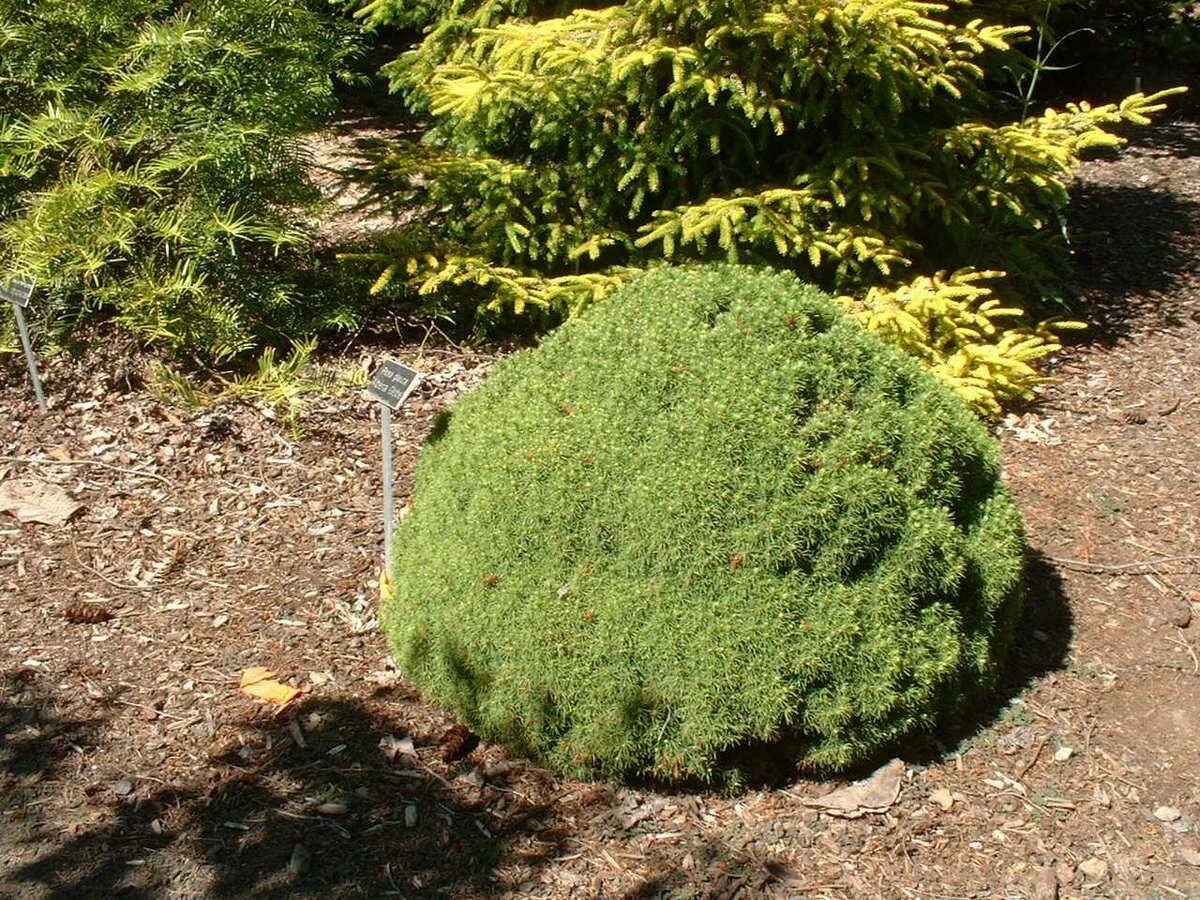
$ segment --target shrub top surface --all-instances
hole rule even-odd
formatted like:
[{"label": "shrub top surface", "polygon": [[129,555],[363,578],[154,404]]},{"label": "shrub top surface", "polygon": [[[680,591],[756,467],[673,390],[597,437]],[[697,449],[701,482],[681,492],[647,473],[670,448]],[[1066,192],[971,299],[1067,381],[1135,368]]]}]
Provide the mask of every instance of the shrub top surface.
[{"label": "shrub top surface", "polygon": [[500,366],[482,388],[464,398],[423,452],[411,513],[396,532],[391,595],[383,621],[401,667],[431,698],[447,704],[481,733],[573,773],[711,777],[725,750],[748,743],[786,738],[808,763],[837,768],[867,759],[905,735],[930,724],[993,677],[1018,611],[1022,556],[1021,521],[998,477],[997,446],[959,399],[910,361],[845,319],[827,298],[785,275],[723,266],[652,273]]}]

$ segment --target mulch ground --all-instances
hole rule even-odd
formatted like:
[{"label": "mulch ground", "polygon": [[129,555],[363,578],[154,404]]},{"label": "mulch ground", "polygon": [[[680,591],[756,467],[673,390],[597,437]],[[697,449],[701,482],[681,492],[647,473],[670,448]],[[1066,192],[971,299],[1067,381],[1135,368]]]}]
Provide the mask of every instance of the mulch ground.
[{"label": "mulch ground", "polygon": [[[0,392],[0,478],[31,476],[63,487],[84,506],[63,528],[0,519],[0,895],[18,897],[148,896],[651,897],[1200,897],[1200,623],[1200,378],[1200,125],[1184,123],[1154,129],[1122,153],[1086,165],[1075,212],[1079,285],[1094,326],[1055,363],[1060,380],[1035,408],[1000,425],[1007,476],[1029,523],[1030,601],[1008,684],[992,710],[905,752],[900,798],[884,812],[841,820],[805,803],[844,783],[789,778],[727,796],[695,790],[566,781],[471,735],[417,696],[390,664],[374,611],[380,558],[378,425],[373,406],[354,391],[316,401],[294,434],[268,411],[243,404],[192,412],[158,399],[140,380],[137,358],[52,359],[46,366],[53,410],[41,417],[31,403],[18,358],[8,362]],[[407,493],[412,464],[437,411],[484,378],[497,353],[418,337],[387,342],[378,336],[349,352],[399,355],[431,375],[397,422],[398,491]],[[262,665],[305,694],[281,712],[238,691],[242,671]]]}]

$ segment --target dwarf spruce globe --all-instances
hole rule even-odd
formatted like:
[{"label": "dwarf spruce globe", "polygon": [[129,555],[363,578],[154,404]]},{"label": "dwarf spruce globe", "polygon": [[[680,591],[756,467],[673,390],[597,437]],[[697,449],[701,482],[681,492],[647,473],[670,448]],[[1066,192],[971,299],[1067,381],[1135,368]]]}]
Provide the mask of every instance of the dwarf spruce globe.
[{"label": "dwarf spruce globe", "polygon": [[959,398],[912,362],[843,317],[827,297],[786,275],[732,266],[654,271],[561,328],[536,349],[517,352],[445,417],[422,452],[410,514],[398,529],[383,623],[399,665],[429,698],[447,706],[482,735],[573,775],[713,778],[734,751],[777,740],[802,763],[834,770],[870,760],[909,735],[935,725],[990,688],[1010,642],[1021,601],[1024,529],[999,476],[997,444]]}]

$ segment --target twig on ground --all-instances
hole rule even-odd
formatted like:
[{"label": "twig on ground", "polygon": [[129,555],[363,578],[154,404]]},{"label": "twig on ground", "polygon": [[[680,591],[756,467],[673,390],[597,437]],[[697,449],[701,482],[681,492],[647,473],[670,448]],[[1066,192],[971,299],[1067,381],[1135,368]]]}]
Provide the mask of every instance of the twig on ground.
[{"label": "twig on ground", "polygon": [[96,460],[76,459],[42,459],[31,457],[9,456],[0,456],[0,462],[25,463],[23,464],[48,466],[63,465],[89,466],[101,468],[120,473],[157,480],[166,485],[171,486],[172,482],[167,478],[161,475],[137,469],[119,467],[111,464]]},{"label": "twig on ground", "polygon": [[113,702],[132,708],[141,710],[150,713],[154,713],[155,717],[171,719],[177,721],[183,721],[184,717],[177,716],[173,714],[160,710],[148,705],[124,700],[120,698],[112,698]]},{"label": "twig on ground", "polygon": [[114,588],[131,592],[141,592],[155,589],[156,585],[145,585],[131,584],[119,582],[109,577],[84,561],[72,536],[70,543],[75,558],[80,567],[86,570]]},{"label": "twig on ground", "polygon": [[1098,564],[1086,561],[1050,556],[1044,558],[1061,567],[1083,572],[1097,574],[1116,574],[1123,573],[1146,574],[1137,571],[1143,568],[1152,573],[1155,567],[1168,563],[1185,562],[1200,562],[1200,555],[1187,555],[1183,556],[1170,556],[1152,560],[1146,560],[1121,564],[1109,565]]},{"label": "twig on ground", "polygon": [[1022,780],[1025,775],[1036,763],[1044,747],[1049,739],[1050,735],[1046,734],[1041,739],[1036,746],[1032,755],[1028,761],[1024,764],[1015,777],[1018,781]]},{"label": "twig on ground", "polygon": [[1175,638],[1170,638],[1171,641],[1184,648],[1191,658],[1193,665],[1193,674],[1200,674],[1200,660],[1191,644],[1181,639]]}]

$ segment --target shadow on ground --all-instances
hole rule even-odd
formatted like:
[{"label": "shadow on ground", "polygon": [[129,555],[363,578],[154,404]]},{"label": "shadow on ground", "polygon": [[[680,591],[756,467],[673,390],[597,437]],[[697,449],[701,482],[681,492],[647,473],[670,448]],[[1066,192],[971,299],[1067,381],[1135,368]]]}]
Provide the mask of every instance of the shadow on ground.
[{"label": "shadow on ground", "polygon": [[[678,859],[664,855],[653,863],[655,874],[645,877],[625,890],[620,900],[664,900],[668,898],[699,897],[703,900],[742,900],[759,897],[796,897],[805,895],[797,892],[804,880],[785,861],[755,843],[748,849],[739,849],[717,840],[702,841],[690,852],[692,871],[681,871]],[[694,887],[699,882],[704,884],[700,891]]]},{"label": "shadow on ground", "polygon": [[[57,840],[31,835],[25,839],[32,859],[10,869],[4,881],[20,892],[52,897],[201,895],[215,897],[289,897],[476,896],[495,892],[495,866],[504,857],[509,875],[531,874],[561,851],[562,829],[551,820],[550,803],[542,799],[537,773],[517,761],[489,768],[464,759],[444,777],[420,762],[431,750],[417,742],[417,753],[388,761],[380,751],[381,715],[358,700],[310,701],[295,711],[295,726],[285,719],[245,721],[239,745],[214,748],[209,755],[211,782],[170,784],[143,778],[123,800],[105,793],[104,821]],[[41,766],[45,778],[65,777],[52,755]],[[297,724],[304,747],[296,743]]]},{"label": "shadow on ground", "polygon": [[[1200,155],[1200,121],[1179,119],[1175,121],[1139,127],[1130,131],[1127,136],[1133,146],[1137,147],[1142,155],[1157,157],[1168,156],[1179,158],[1194,157]],[[1183,103],[1181,97],[1171,101],[1173,106]],[[1194,99],[1194,95],[1184,95]]]},{"label": "shadow on ground", "polygon": [[[1069,333],[1070,342],[1111,346],[1128,336],[1137,326],[1148,323],[1165,326],[1177,324],[1175,305],[1167,300],[1166,293],[1179,293],[1186,283],[1200,281],[1200,205],[1172,191],[1167,183],[1148,183],[1143,188],[1090,183],[1079,186],[1071,212],[1074,252],[1071,294],[1075,297],[1070,316],[1088,322],[1088,330]],[[1198,144],[1190,150],[1200,150],[1200,134],[1189,137]]]},{"label": "shadow on ground", "polygon": [[1025,603],[1014,633],[1013,642],[998,684],[993,692],[966,707],[973,711],[950,718],[935,732],[904,748],[900,755],[908,762],[924,765],[938,764],[962,752],[964,745],[995,726],[1003,719],[1012,702],[1032,687],[1042,677],[1063,669],[1067,664],[1074,631],[1074,619],[1059,571],[1045,555],[1033,548],[1026,549]]},{"label": "shadow on ground", "polygon": [[39,680],[37,669],[23,667],[0,675],[0,783],[5,787],[0,796],[0,808],[7,808],[21,785],[32,785],[57,774],[72,756],[96,744],[107,726],[107,716],[99,715],[86,718],[68,715],[58,708],[52,695]]}]

